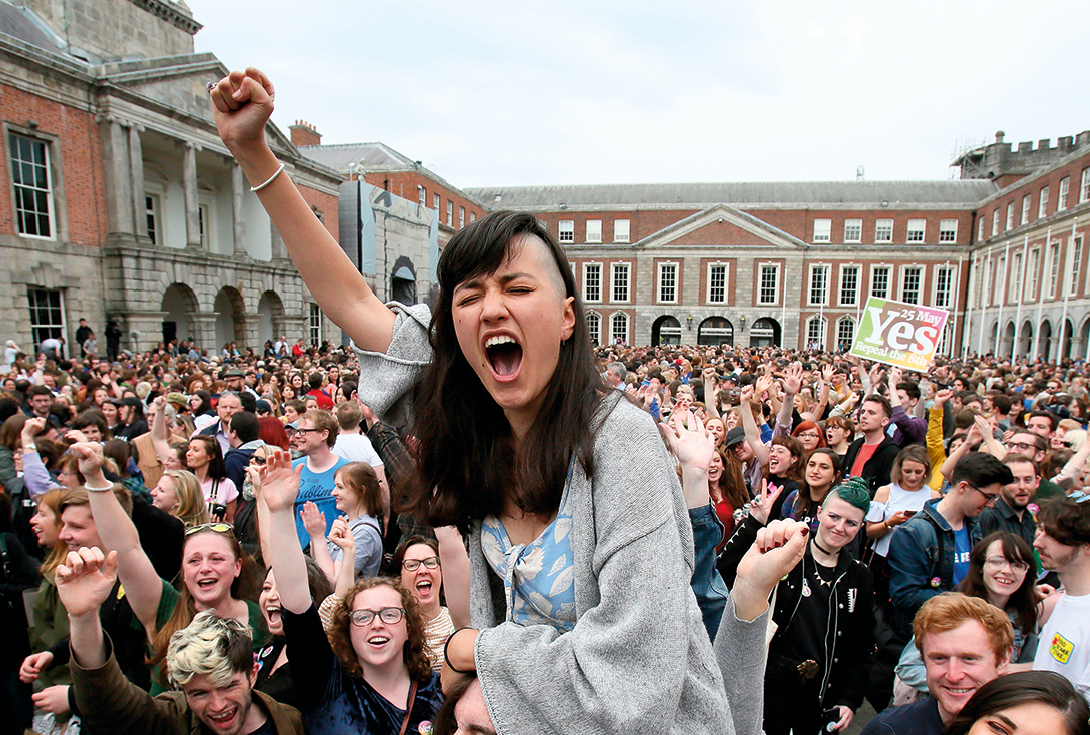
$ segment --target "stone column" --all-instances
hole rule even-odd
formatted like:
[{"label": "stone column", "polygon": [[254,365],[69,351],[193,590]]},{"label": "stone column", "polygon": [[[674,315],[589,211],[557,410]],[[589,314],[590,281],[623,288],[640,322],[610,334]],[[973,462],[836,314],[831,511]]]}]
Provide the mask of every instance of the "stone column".
[{"label": "stone column", "polygon": [[273,261],[282,260],[287,260],[289,257],[281,236],[276,227],[270,221],[271,241],[271,258]]},{"label": "stone column", "polygon": [[183,151],[183,160],[182,173],[185,205],[186,237],[187,246],[201,248],[200,234],[199,211],[196,160],[196,145],[187,141],[182,143]]},{"label": "stone column", "polygon": [[190,318],[190,340],[195,340],[198,350],[207,350],[209,355],[218,355],[222,345],[216,344],[216,328],[217,314],[193,314]]},{"label": "stone column", "polygon": [[112,234],[133,235],[132,180],[129,145],[125,128],[121,122],[112,118],[105,118],[102,130],[108,231]]},{"label": "stone column", "polygon": [[149,234],[147,225],[143,159],[139,125],[133,125],[128,131],[129,162],[131,171],[132,205],[135,227],[134,231],[138,238],[149,239]]},{"label": "stone column", "polygon": [[144,351],[152,349],[162,340],[162,324],[168,316],[167,312],[157,311],[133,311],[124,315],[124,337],[122,341],[122,347],[137,351]]},{"label": "stone column", "polygon": [[245,240],[245,224],[243,220],[243,206],[245,190],[245,183],[243,174],[239,165],[233,159],[228,162],[231,168],[233,230],[234,246],[233,251],[236,258],[248,256]]}]

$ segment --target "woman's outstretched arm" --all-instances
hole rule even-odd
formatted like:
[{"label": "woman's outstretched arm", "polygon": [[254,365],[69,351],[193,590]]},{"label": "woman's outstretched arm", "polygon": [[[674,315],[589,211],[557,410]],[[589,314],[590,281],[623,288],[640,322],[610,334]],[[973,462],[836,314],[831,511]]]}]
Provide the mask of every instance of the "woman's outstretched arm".
[{"label": "woman's outstretched arm", "polygon": [[275,157],[266,140],[265,127],[273,111],[275,93],[272,83],[265,74],[252,67],[242,71],[233,71],[210,90],[219,135],[254,187],[269,183],[258,192],[258,196],[281,236],[296,267],[321,309],[352,338],[359,348],[374,352],[385,352],[391,341],[395,315],[372,293],[364,278],[313,212]]}]

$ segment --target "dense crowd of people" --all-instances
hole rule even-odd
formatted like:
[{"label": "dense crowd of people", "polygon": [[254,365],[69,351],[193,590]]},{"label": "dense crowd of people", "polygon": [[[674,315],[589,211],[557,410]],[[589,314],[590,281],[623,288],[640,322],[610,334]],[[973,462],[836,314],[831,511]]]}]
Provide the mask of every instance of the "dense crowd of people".
[{"label": "dense crowd of people", "polygon": [[804,735],[847,730],[866,699],[879,714],[864,724],[864,733],[1090,734],[1090,537],[1086,365],[938,358],[923,373],[863,362],[849,355],[773,348],[592,346],[571,270],[559,245],[532,215],[497,211],[458,231],[439,260],[440,295],[433,307],[383,305],[349,263],[269,152],[262,132],[272,106],[271,83],[257,70],[232,73],[210,89],[221,135],[254,185],[316,301],[353,340],[351,348],[270,342],[260,354],[229,345],[210,357],[188,344],[99,358],[92,333],[72,357],[59,344],[32,356],[14,352],[0,381],[0,500],[4,649],[0,717],[34,732],[395,733],[663,732]]}]

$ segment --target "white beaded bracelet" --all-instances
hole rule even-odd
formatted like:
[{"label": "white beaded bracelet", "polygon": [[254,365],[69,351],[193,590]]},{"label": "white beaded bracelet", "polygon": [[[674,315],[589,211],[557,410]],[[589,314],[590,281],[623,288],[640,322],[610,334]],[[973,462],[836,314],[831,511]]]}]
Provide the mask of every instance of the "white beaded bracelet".
[{"label": "white beaded bracelet", "polygon": [[113,486],[112,484],[105,487],[92,487],[89,485],[85,484],[83,488],[89,492],[101,493],[113,491]]},{"label": "white beaded bracelet", "polygon": [[270,185],[285,169],[285,164],[281,163],[277,170],[263,183],[250,188],[251,192],[258,192]]}]

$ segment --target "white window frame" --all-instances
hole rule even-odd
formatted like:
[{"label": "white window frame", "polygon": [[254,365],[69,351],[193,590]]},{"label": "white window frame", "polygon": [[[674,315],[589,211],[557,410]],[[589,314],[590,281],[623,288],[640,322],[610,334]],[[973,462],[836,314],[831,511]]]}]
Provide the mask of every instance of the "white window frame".
[{"label": "white window frame", "polygon": [[995,273],[997,274],[993,280],[993,292],[992,297],[993,303],[1000,305],[1006,303],[1006,282],[1004,276],[1007,264],[1006,255],[1001,255],[998,260]]},{"label": "white window frame", "polygon": [[[679,261],[660,261],[657,266],[656,289],[656,303],[665,304],[678,304],[680,269]],[[667,271],[672,271],[673,283],[669,285],[666,284],[664,278]],[[672,298],[665,298],[666,293],[665,288],[672,288]]]},{"label": "white window frame", "polygon": [[998,235],[1000,231],[999,228],[999,213],[1000,215],[999,207],[997,207],[993,210],[992,219],[992,227],[991,234],[993,238]]},{"label": "white window frame", "polygon": [[1090,167],[1089,167],[1082,170],[1081,176],[1080,189],[1079,203],[1084,203],[1090,200]]},{"label": "white window frame", "polygon": [[596,312],[592,311],[588,311],[586,315],[588,334],[592,344],[596,344],[601,345],[601,331],[602,317]]},{"label": "white window frame", "polygon": [[[810,349],[811,345],[816,342],[822,350],[827,349],[828,331],[828,321],[823,315],[815,315],[806,320],[806,340],[804,345],[804,349]],[[820,331],[820,335],[814,333]]]},{"label": "white window frame", "polygon": [[624,218],[614,220],[614,234],[613,241],[616,243],[626,243],[630,242],[631,234],[631,223],[630,219]]},{"label": "white window frame", "polygon": [[[28,286],[27,291],[27,302],[33,352],[35,356],[40,350],[41,341],[49,337],[65,339],[67,334],[65,298],[65,293],[63,289],[53,289]],[[43,297],[46,302],[52,301],[52,295],[57,297],[57,304],[43,303]],[[52,317],[56,316],[60,319],[40,319],[43,315]],[[78,355],[79,345],[75,347]],[[73,354],[69,349],[68,354]]]},{"label": "white window frame", "polygon": [[812,242],[817,243],[829,243],[831,240],[831,229],[832,219],[823,218],[814,220],[813,233],[813,238]]},{"label": "white window frame", "polygon": [[956,243],[958,231],[958,219],[943,219],[940,221],[939,234],[939,243]]},{"label": "white window frame", "polygon": [[985,218],[981,215],[978,220],[978,227],[977,238],[978,242],[985,240]]},{"label": "white window frame", "polygon": [[420,206],[426,207],[427,197],[427,193],[426,188],[422,185],[418,185],[418,202]]},{"label": "white window frame", "polygon": [[[609,320],[610,332],[610,344],[615,344],[619,336],[625,344],[629,343],[628,333],[630,320],[627,313],[620,311],[611,315]],[[617,330],[617,324],[618,320],[623,320],[623,330]]]},{"label": "white window frame", "polygon": [[[893,267],[891,264],[871,264],[870,275],[867,294],[871,297],[883,299],[892,299],[892,285]],[[885,276],[885,290],[883,294],[878,295],[875,290],[876,275],[880,271],[884,272]]]},{"label": "white window frame", "polygon": [[[16,235],[27,238],[54,241],[58,239],[56,185],[53,168],[54,162],[52,141],[14,130],[7,130],[8,166],[11,193],[13,224]],[[24,192],[33,201],[38,193],[44,192],[46,209],[44,213],[49,232],[45,235],[23,229],[28,217],[34,218],[34,229],[39,228],[38,220],[43,214],[36,208],[22,207],[20,203]],[[19,153],[15,144],[16,138],[27,141],[33,146],[40,146],[44,157],[44,162],[34,161],[34,150],[29,161],[18,157]],[[17,168],[21,169],[25,164],[37,169],[44,168],[46,181],[44,189],[34,182],[23,182],[20,170],[17,175]]]},{"label": "white window frame", "polygon": [[[610,285],[611,303],[627,304],[631,302],[631,295],[632,289],[631,276],[632,270],[630,262],[624,261],[611,263],[610,273],[611,277]],[[624,290],[623,297],[618,297],[618,276],[622,271],[624,281],[623,286]]]},{"label": "white window frame", "polygon": [[587,219],[585,225],[586,239],[586,243],[602,243],[602,219]]},{"label": "white window frame", "polygon": [[[858,305],[861,281],[861,267],[857,264],[841,264],[839,270],[838,303],[840,307],[853,307]],[[849,273],[853,274],[854,279],[854,283],[846,288],[845,279]],[[846,293],[851,295],[850,299],[845,298]]]},{"label": "white window frame", "polygon": [[906,239],[907,243],[926,243],[926,219],[909,219],[907,224]]},{"label": "white window frame", "polygon": [[859,218],[850,218],[845,220],[844,225],[844,243],[860,243],[862,240],[863,219]]},{"label": "white window frame", "polygon": [[1028,302],[1035,302],[1037,298],[1037,290],[1039,278],[1041,251],[1040,247],[1035,247],[1030,252],[1029,270],[1028,279],[1029,289]]},{"label": "white window frame", "polygon": [[1068,176],[1060,179],[1057,200],[1057,211],[1065,211],[1068,207],[1068,199],[1070,187],[1070,177]]},{"label": "white window frame", "polygon": [[1022,296],[1022,287],[1024,283],[1024,269],[1023,254],[1019,252],[1015,253],[1008,286],[1008,296],[1017,294],[1014,298],[1016,302],[1021,300]]},{"label": "white window frame", "polygon": [[466,223],[465,218],[466,211],[464,206],[459,205],[459,229],[464,227]]},{"label": "white window frame", "polygon": [[453,201],[448,199],[447,201],[446,214],[446,225],[453,227]]},{"label": "white window frame", "polygon": [[574,239],[575,225],[574,220],[559,220],[558,225],[558,242],[563,243],[574,243]]},{"label": "white window frame", "polygon": [[162,212],[162,200],[163,196],[159,191],[149,190],[145,185],[145,208],[143,214],[149,237],[155,247],[166,247],[166,234]]},{"label": "white window frame", "polygon": [[[850,316],[842,316],[836,323],[836,349],[840,349],[841,344],[846,344],[849,349],[854,341],[854,334],[856,330],[856,323],[854,318]],[[843,339],[844,324],[851,324],[851,334],[849,339]]]},{"label": "white window frame", "polygon": [[[781,269],[779,263],[766,262],[758,263],[757,304],[761,306],[774,306],[779,305],[781,295],[780,291]],[[765,300],[765,290],[764,286],[766,269],[771,269],[773,276],[773,296],[772,300]]]},{"label": "white window frame", "polygon": [[[951,308],[954,289],[953,281],[956,275],[956,270],[954,266],[948,265],[938,265],[933,270],[933,288],[932,305],[938,308],[949,310]],[[943,283],[944,278],[946,282],[944,288]]]},{"label": "white window frame", "polygon": [[[582,272],[582,287],[583,299],[585,303],[602,303],[602,262],[592,261],[583,263]],[[596,274],[597,283],[593,285],[594,292],[591,287],[590,278],[592,272]]]},{"label": "white window frame", "polygon": [[439,193],[433,193],[433,208],[437,213],[438,218],[441,208],[441,197]]},{"label": "white window frame", "polygon": [[1049,186],[1045,186],[1041,188],[1039,196],[1038,218],[1043,218],[1047,216],[1047,208],[1049,197]]},{"label": "white window frame", "polygon": [[[901,266],[900,291],[900,301],[919,305],[921,302],[925,271],[923,265],[912,264]],[[918,273],[918,280],[915,287],[915,301],[910,301],[908,297],[908,285],[909,275],[913,273]]]},{"label": "white window frame", "polygon": [[1050,243],[1047,256],[1049,259],[1049,271],[1048,294],[1048,299],[1056,299],[1057,286],[1059,282],[1060,258],[1060,245],[1059,241]]},{"label": "white window frame", "polygon": [[1014,228],[1014,202],[1012,201],[1007,203],[1005,230],[1009,231]]},{"label": "white window frame", "polygon": [[309,307],[308,324],[308,334],[311,346],[321,346],[323,338],[323,316],[320,307],[315,303],[310,303]]},{"label": "white window frame", "polygon": [[1069,295],[1073,297],[1077,295],[1081,270],[1081,264],[1083,244],[1083,240],[1082,236],[1076,236],[1074,239],[1072,257],[1072,261],[1070,269],[1071,275],[1069,290]]},{"label": "white window frame", "polygon": [[891,217],[886,219],[877,219],[875,226],[875,243],[889,243],[893,241],[894,221]]},{"label": "white window frame", "polygon": [[205,250],[211,250],[213,241],[214,223],[212,215],[213,210],[209,201],[203,201],[198,204],[198,235],[201,248]]},{"label": "white window frame", "polygon": [[811,264],[809,267],[809,276],[807,281],[808,287],[807,294],[809,306],[827,306],[829,293],[829,279],[831,267],[829,264]]},{"label": "white window frame", "polygon": [[1027,194],[1023,197],[1020,224],[1024,225],[1028,223],[1031,209],[1031,195]]},{"label": "white window frame", "polygon": [[[725,262],[717,261],[708,263],[707,268],[705,301],[707,304],[722,305],[727,304],[730,284],[729,263]],[[718,299],[714,298],[713,287],[714,274],[718,269],[722,269],[722,298]]]}]

